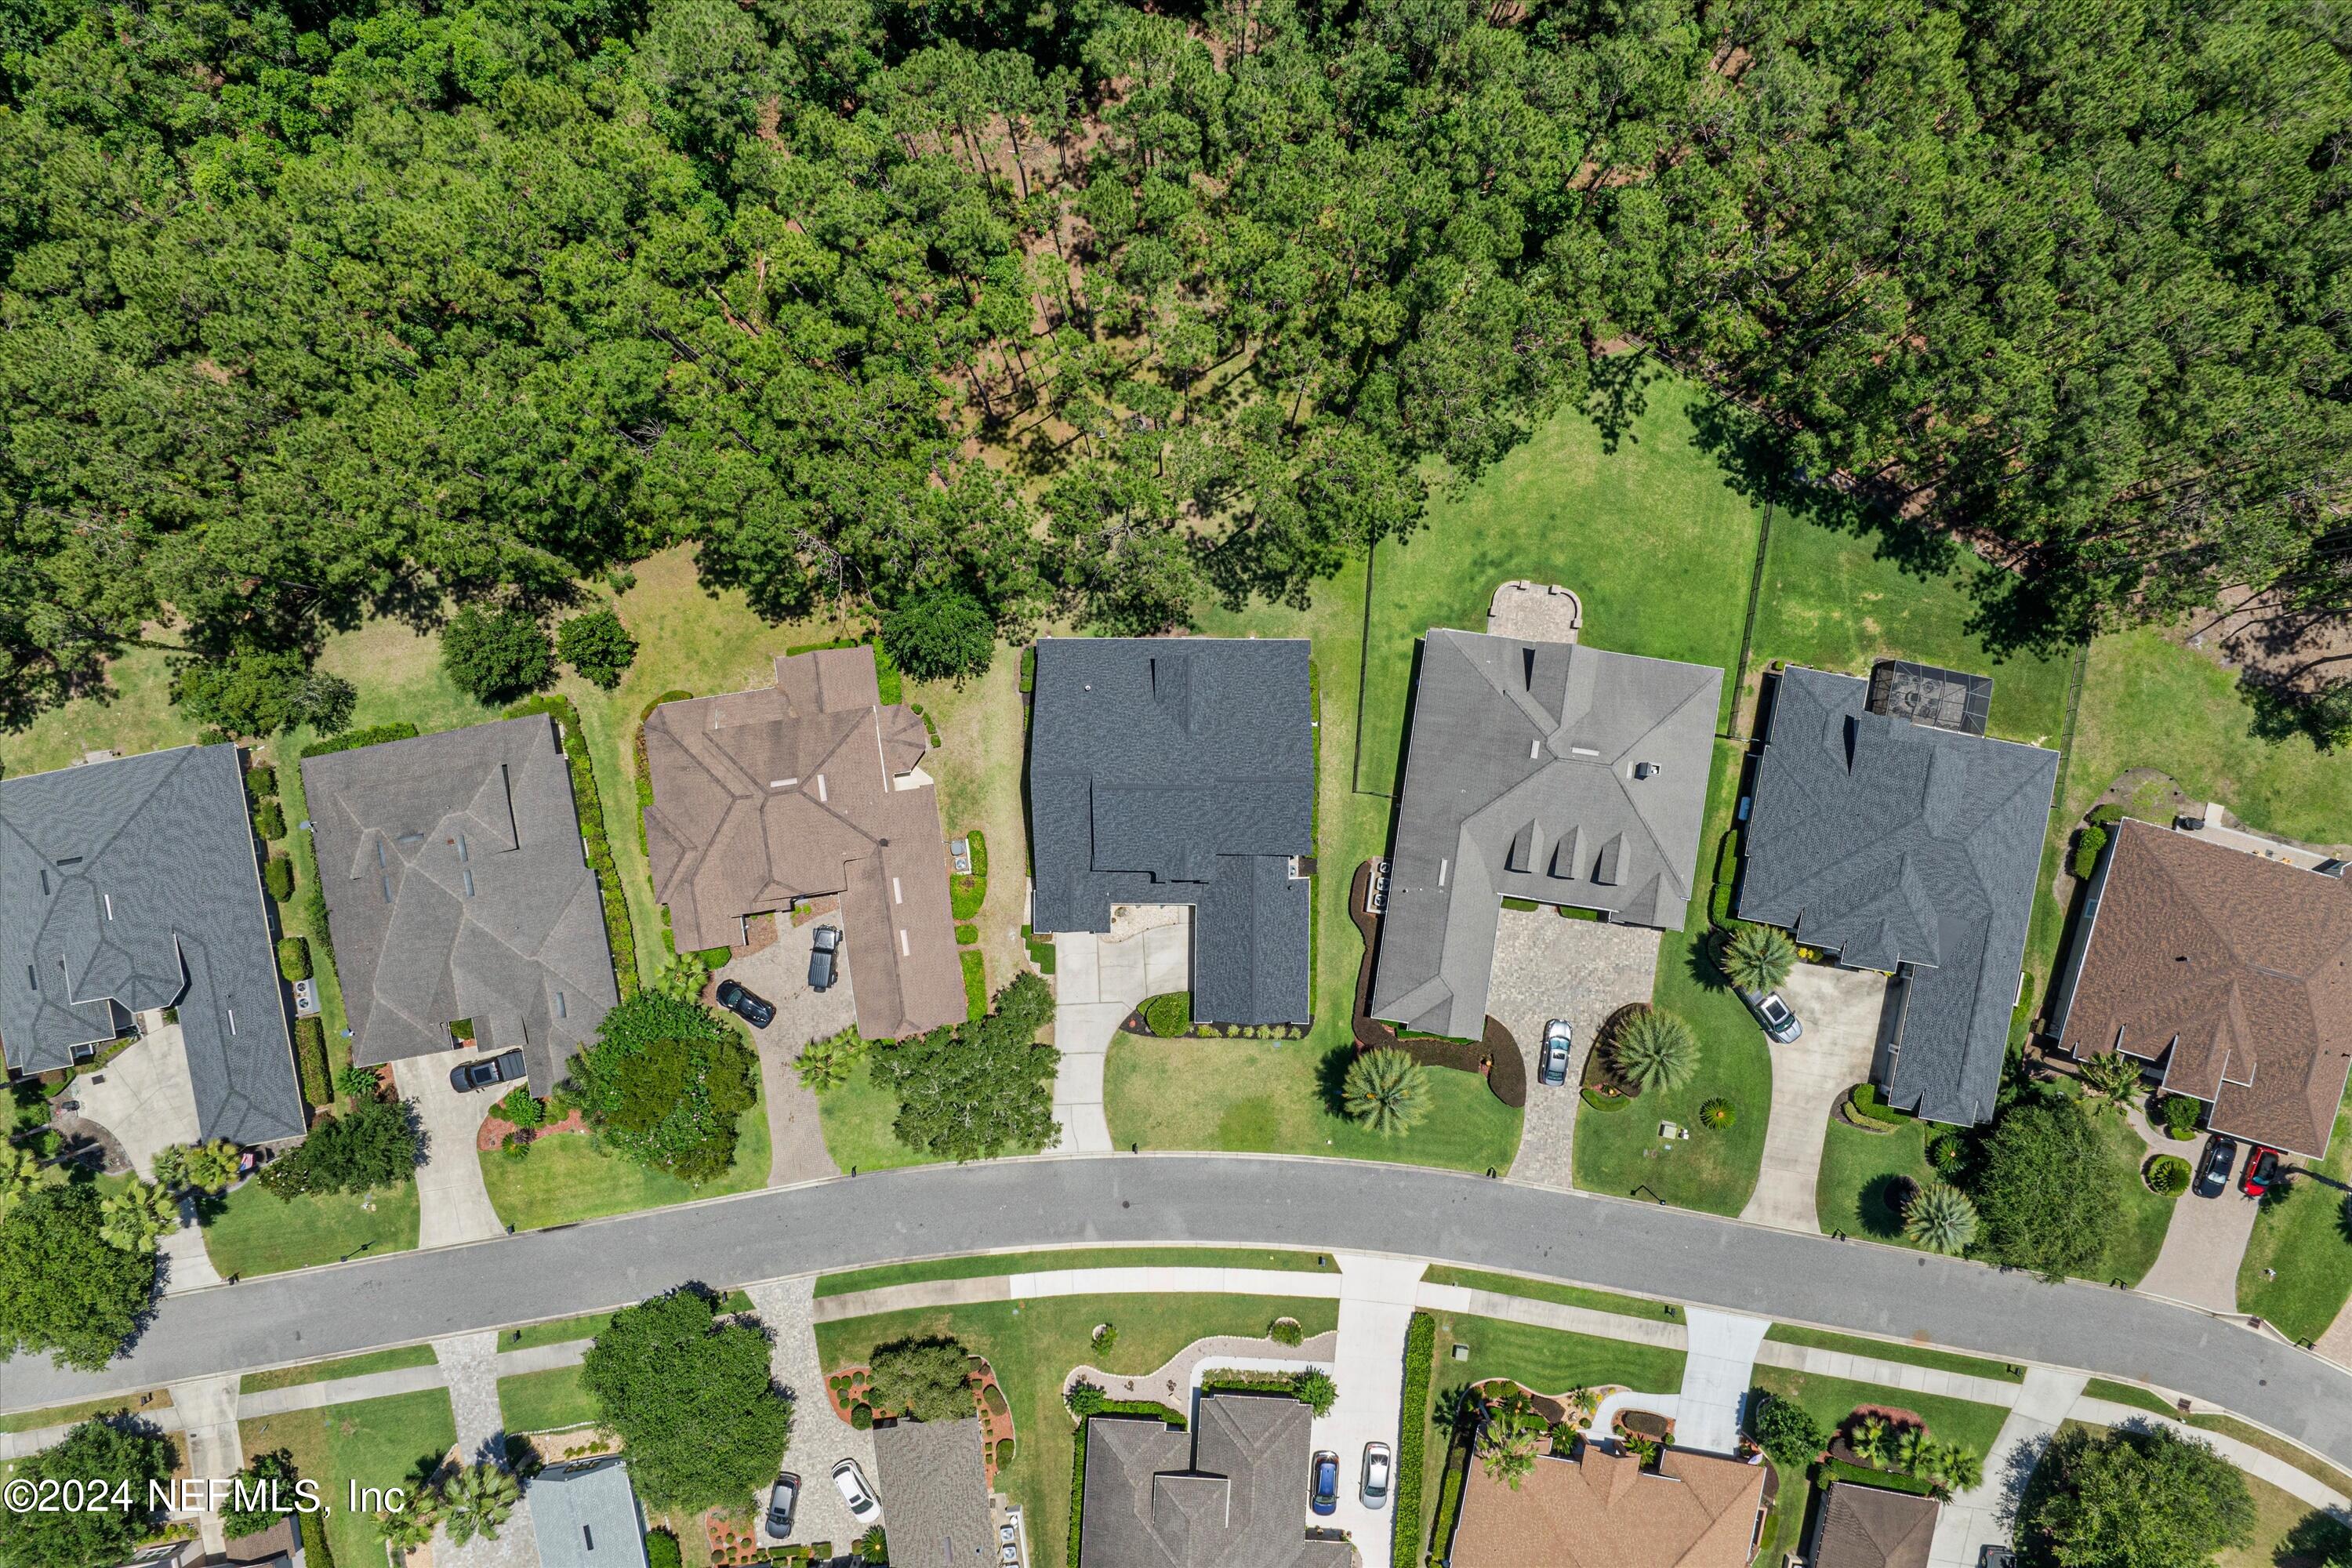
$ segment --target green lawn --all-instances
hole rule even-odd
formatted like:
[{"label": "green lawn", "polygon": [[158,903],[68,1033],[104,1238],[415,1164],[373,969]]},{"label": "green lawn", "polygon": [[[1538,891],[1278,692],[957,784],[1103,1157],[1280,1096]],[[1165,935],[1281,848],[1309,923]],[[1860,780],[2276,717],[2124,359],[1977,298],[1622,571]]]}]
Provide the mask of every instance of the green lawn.
[{"label": "green lawn", "polygon": [[1337,1079],[1354,1052],[1351,1044],[1318,1050],[1313,1041],[1198,1040],[1168,1041],[1121,1035],[1113,1040],[1104,1070],[1106,1108],[1113,1144],[1146,1149],[1279,1152],[1414,1163],[1468,1171],[1507,1170],[1517,1146],[1522,1114],[1496,1100],[1481,1077],[1456,1069],[1431,1068],[1433,1110],[1427,1121],[1402,1137],[1384,1139],[1334,1111]]},{"label": "green lawn", "polygon": [[736,1157],[727,1174],[698,1187],[616,1154],[601,1152],[587,1134],[565,1134],[540,1140],[520,1161],[497,1151],[478,1154],[489,1197],[499,1220],[520,1231],[756,1189],[765,1184],[771,1160],[770,1133],[764,1109],[756,1104],[740,1114]]},{"label": "green lawn", "polygon": [[2245,1547],[2224,1550],[2215,1559],[2216,1568],[2318,1568],[2321,1554],[2309,1549],[2309,1542],[2317,1539],[2342,1540],[2342,1525],[2283,1489],[2249,1474],[2243,1477],[2254,1507],[2255,1520],[2251,1540]]},{"label": "green lawn", "polygon": [[2086,1383],[2083,1397],[2126,1405],[2169,1418],[2177,1418],[2179,1413],[2175,1406],[2144,1386],[2107,1379],[2093,1378]]},{"label": "green lawn", "polygon": [[596,1338],[609,1323],[613,1313],[600,1312],[559,1320],[500,1331],[499,1344],[501,1352]]},{"label": "green lawn", "polygon": [[508,1431],[520,1433],[548,1432],[590,1424],[599,1418],[596,1404],[582,1384],[582,1368],[574,1365],[499,1378],[497,1389],[501,1413]]},{"label": "green lawn", "polygon": [[899,1107],[894,1091],[874,1084],[862,1063],[847,1082],[818,1095],[819,1122],[828,1152],[841,1172],[882,1170],[941,1162],[943,1157],[910,1149],[898,1141],[892,1128]]},{"label": "green lawn", "polygon": [[2021,1383],[2025,1374],[2023,1366],[1906,1343],[1861,1337],[1785,1323],[1776,1323],[1767,1331],[1766,1340],[1915,1365],[2009,1383]]},{"label": "green lawn", "polygon": [[421,1462],[439,1462],[457,1438],[447,1394],[438,1389],[240,1421],[238,1433],[247,1456],[281,1449],[290,1451],[299,1475],[318,1483],[329,1505],[326,1531],[331,1556],[340,1564],[364,1565],[383,1561],[384,1550],[371,1512],[348,1509],[352,1485],[382,1489],[405,1484]]},{"label": "green lawn", "polygon": [[0,1433],[16,1433],[79,1423],[93,1415],[124,1410],[150,1418],[173,1404],[168,1388],[143,1393],[0,1415]]},{"label": "green lawn", "polygon": [[[1709,927],[1705,893],[1715,846],[1731,823],[1737,802],[1739,754],[1736,745],[1719,742],[1715,748],[1697,883],[1683,931],[1664,933],[1660,945],[1654,1004],[1688,1021],[1702,1044],[1701,1066],[1691,1081],[1679,1090],[1653,1091],[1613,1111],[1580,1104],[1574,1138],[1574,1180],[1580,1189],[1660,1200],[1679,1206],[1735,1216],[1747,1203],[1758,1178],[1770,1107],[1771,1066],[1769,1041],[1715,968],[1703,945]],[[1701,1104],[1718,1096],[1730,1100],[1738,1114],[1734,1127],[1717,1131],[1700,1124]],[[1659,1123],[1668,1120],[1693,1130],[1687,1141],[1659,1138]]]},{"label": "green lawn", "polygon": [[1979,603],[1972,590],[1978,576],[1992,571],[1949,540],[1931,540],[1920,548],[1920,560],[1901,560],[1880,535],[1855,535],[1780,507],[1772,521],[1756,614],[1750,670],[1775,659],[1863,677],[1879,658],[1900,658],[1991,676],[1995,682],[1990,734],[2055,749],[2063,728],[2070,655],[2042,658],[2027,654],[1997,663],[1968,625]]},{"label": "green lawn", "polygon": [[2183,1199],[2161,1197],[2150,1192],[2138,1173],[2147,1150],[2118,1112],[2094,1107],[2091,1120],[2100,1137],[2115,1208],[2107,1231],[2107,1246],[2096,1268],[2084,1277],[2097,1283],[2119,1282],[2126,1287],[2134,1287],[2156,1262],[2175,1210]]},{"label": "green lawn", "polygon": [[204,1238],[214,1268],[224,1277],[251,1277],[332,1262],[355,1256],[376,1256],[415,1247],[419,1230],[418,1197],[413,1182],[369,1194],[315,1195],[279,1200],[255,1181],[234,1190],[205,1225]]},{"label": "green lawn", "polygon": [[1922,1418],[1934,1436],[1960,1444],[1980,1458],[1990,1451],[2009,1412],[2000,1406],[1759,1365],[1753,1373],[1756,1386],[1801,1405],[1825,1427],[1835,1428],[1857,1407],[1868,1405],[1911,1411]]},{"label": "green lawn", "polygon": [[[1154,1370],[1196,1339],[1216,1335],[1259,1335],[1276,1316],[1296,1317],[1309,1336],[1336,1328],[1337,1305],[1330,1300],[1177,1294],[1144,1301],[1132,1296],[1076,1297],[914,1310],[818,1323],[815,1331],[824,1369],[865,1362],[876,1345],[908,1336],[953,1335],[970,1350],[988,1357],[1011,1405],[1017,1440],[1013,1463],[999,1474],[997,1488],[1027,1509],[1030,1547],[1038,1568],[1066,1568],[1073,1458],[1073,1426],[1059,1397],[1063,1379],[1078,1363],[1097,1364],[1114,1373],[1138,1374]],[[1114,1350],[1097,1352],[1088,1341],[1095,1323],[1117,1322],[1120,1331]],[[1157,1385],[1129,1390],[1115,1379],[1109,1388],[1114,1397],[1168,1398]]]},{"label": "green lawn", "polygon": [[829,1297],[930,1280],[998,1277],[1028,1272],[1157,1266],[1247,1268],[1310,1273],[1333,1268],[1327,1256],[1301,1252],[1224,1247],[1120,1247],[973,1255],[877,1267],[822,1276],[815,1285],[816,1297]]},{"label": "green lawn", "polygon": [[1434,498],[1424,523],[1402,546],[1384,542],[1376,552],[1360,788],[1382,794],[1392,789],[1401,763],[1415,641],[1434,625],[1484,632],[1491,594],[1504,581],[1522,578],[1562,584],[1579,594],[1585,616],[1580,639],[1605,649],[1715,665],[1726,670],[1725,715],[1728,714],[1759,525],[1759,509],[1735,491],[1724,466],[1697,444],[1692,412],[1706,395],[1686,383],[1645,365],[1644,407],[1611,452],[1600,428],[1580,412],[1559,415],[1464,492]]},{"label": "green lawn", "polygon": [[1552,1302],[1637,1318],[1679,1320],[1682,1310],[1677,1305],[1604,1290],[1512,1275],[1441,1265],[1429,1268],[1423,1278],[1428,1282]]},{"label": "green lawn", "polygon": [[[2284,1201],[2264,1208],[2258,1215],[2239,1274],[2238,1304],[2241,1311],[2262,1316],[2299,1342],[2315,1341],[2324,1334],[2352,1296],[2352,1093],[2338,1112],[2326,1159],[2294,1176]],[[2275,1270],[2276,1279],[2264,1279],[2265,1269]]]},{"label": "green lawn", "polygon": [[361,1376],[382,1372],[434,1364],[436,1357],[430,1344],[399,1347],[336,1359],[242,1374],[239,1394],[249,1394],[278,1388]]},{"label": "green lawn", "polygon": [[1930,1124],[1909,1120],[1887,1133],[1873,1133],[1845,1124],[1831,1112],[1816,1191],[1817,1215],[1822,1233],[1859,1237],[1906,1247],[1915,1246],[1904,1235],[1901,1216],[1887,1201],[1897,1182],[1904,1177],[1923,1185],[1935,1177],[1925,1155]]}]

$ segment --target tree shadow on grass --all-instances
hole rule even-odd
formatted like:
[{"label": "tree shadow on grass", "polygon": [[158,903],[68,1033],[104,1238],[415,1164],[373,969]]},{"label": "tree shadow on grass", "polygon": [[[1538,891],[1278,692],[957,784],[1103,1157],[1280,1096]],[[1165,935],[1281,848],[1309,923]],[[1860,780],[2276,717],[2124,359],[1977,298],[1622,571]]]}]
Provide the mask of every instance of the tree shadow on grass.
[{"label": "tree shadow on grass", "polygon": [[1903,1216],[1896,1205],[1911,1185],[1910,1178],[1892,1172],[1872,1177],[1863,1187],[1857,1205],[1861,1224],[1867,1234],[1880,1239],[1895,1239],[1903,1237]]},{"label": "tree shadow on grass", "polygon": [[1318,1096],[1322,1109],[1335,1118],[1347,1119],[1343,1103],[1345,1073],[1359,1053],[1351,1042],[1334,1046],[1317,1066]]}]

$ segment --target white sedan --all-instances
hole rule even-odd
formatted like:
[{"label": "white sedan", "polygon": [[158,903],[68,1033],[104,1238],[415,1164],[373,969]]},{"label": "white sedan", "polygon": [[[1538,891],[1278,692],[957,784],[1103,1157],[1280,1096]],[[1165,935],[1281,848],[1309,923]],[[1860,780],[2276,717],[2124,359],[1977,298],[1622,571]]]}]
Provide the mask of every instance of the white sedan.
[{"label": "white sedan", "polygon": [[1386,1506],[1390,1496],[1391,1466],[1391,1450],[1386,1444],[1375,1441],[1367,1444],[1363,1451],[1360,1496],[1364,1508],[1376,1510]]},{"label": "white sedan", "polygon": [[834,1480],[854,1519],[861,1525],[873,1525],[880,1521],[882,1513],[881,1506],[869,1489],[859,1467],[854,1458],[844,1458],[834,1467],[831,1473]]}]

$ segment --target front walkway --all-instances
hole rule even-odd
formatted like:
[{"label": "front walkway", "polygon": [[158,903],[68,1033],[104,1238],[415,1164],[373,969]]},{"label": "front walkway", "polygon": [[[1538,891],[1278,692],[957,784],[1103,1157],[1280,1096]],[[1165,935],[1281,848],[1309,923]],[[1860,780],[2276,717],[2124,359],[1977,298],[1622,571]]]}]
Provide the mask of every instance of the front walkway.
[{"label": "front walkway", "polygon": [[2030,1367],[2017,1399],[1983,1464],[1983,1479],[1978,1487],[1953,1496],[1941,1510],[1930,1550],[1930,1568],[1977,1568],[1986,1545],[2009,1545],[2019,1499],[2058,1425],[2068,1416],[2088,1380],[2084,1374]]},{"label": "front walkway", "polygon": [[[870,1432],[857,1431],[835,1415],[828,1398],[814,1332],[814,1275],[746,1286],[761,1323],[772,1335],[772,1376],[793,1402],[793,1433],[782,1464],[799,1477],[800,1488],[789,1542],[830,1541],[842,1550],[865,1533],[849,1514],[830,1473],[844,1458],[856,1459],[872,1489],[881,1485]],[[766,1493],[761,1495],[761,1541],[774,1542],[764,1529]],[[888,1500],[884,1497],[885,1523],[887,1527]]]},{"label": "front walkway", "polygon": [[83,1119],[99,1123],[120,1142],[133,1172],[143,1177],[150,1173],[155,1154],[165,1147],[201,1140],[196,1103],[179,1026],[161,1022],[161,1014],[147,1014],[150,1033],[121,1051],[101,1068],[77,1078],[72,1092]]},{"label": "front walkway", "polygon": [[2260,1208],[2260,1201],[2242,1194],[2233,1182],[2229,1190],[2214,1199],[2187,1192],[2175,1200],[2173,1215],[2157,1261],[2136,1288],[2143,1293],[2176,1300],[2224,1315],[2237,1316],[2237,1283],[2241,1263]]},{"label": "front walkway", "polygon": [[1802,1035],[1792,1045],[1770,1045],[1772,1078],[1769,1116],[1758,1185],[1738,1217],[1749,1222],[1815,1236],[1821,1232],[1815,1198],[1830,1114],[1843,1094],[1869,1075],[1886,984],[1885,975],[1799,963],[1779,990],[1801,1022]]},{"label": "front walkway", "polygon": [[[449,1073],[457,1063],[480,1059],[478,1051],[462,1048],[394,1062],[394,1076],[400,1093],[416,1104],[425,1140],[424,1162],[416,1172],[420,1215],[419,1248],[446,1247],[503,1235],[505,1228],[490,1202],[482,1175],[477,1143],[482,1122],[499,1097],[496,1087],[462,1094],[450,1086]],[[530,1085],[542,1095],[553,1086]]]},{"label": "front walkway", "polygon": [[[432,1341],[438,1369],[447,1391],[457,1434],[457,1459],[461,1466],[488,1461],[504,1466],[507,1433],[496,1384],[502,1370],[497,1352],[499,1333],[488,1331]],[[527,1489],[509,1518],[499,1526],[495,1539],[480,1535],[460,1547],[450,1542],[445,1532],[436,1533],[432,1548],[436,1568],[541,1568]]]},{"label": "front walkway", "polygon": [[[173,1408],[185,1439],[183,1457],[186,1462],[185,1475],[203,1479],[226,1479],[244,1468],[244,1456],[237,1424],[239,1375],[231,1374],[172,1384]],[[208,1555],[225,1551],[226,1536],[218,1512],[205,1511],[199,1518],[200,1531]]]},{"label": "front walkway", "polygon": [[158,1247],[159,1263],[159,1294],[169,1296],[221,1285],[224,1279],[212,1263],[193,1199],[183,1199],[179,1206],[180,1226],[160,1239]]},{"label": "front walkway", "polygon": [[1190,910],[1180,908],[1144,910],[1131,922],[1115,919],[1113,933],[1068,932],[1055,934],[1055,1043],[1061,1058],[1054,1091],[1054,1114],[1061,1129],[1055,1152],[1106,1152],[1113,1149],[1104,1107],[1104,1068],[1108,1047],[1124,1018],[1146,997],[1190,987]]},{"label": "front walkway", "polygon": [[[1549,906],[1533,911],[1501,911],[1489,981],[1488,1012],[1512,1034],[1523,1058],[1528,1092],[1520,1143],[1509,1168],[1512,1180],[1561,1191],[1572,1190],[1572,1143],[1582,1069],[1601,1025],[1624,1004],[1649,1001],[1654,994],[1660,933],[1651,929],[1564,918]],[[1544,1026],[1554,1017],[1570,1022],[1574,1043],[1567,1082],[1555,1088],[1539,1082],[1538,1069]]]}]

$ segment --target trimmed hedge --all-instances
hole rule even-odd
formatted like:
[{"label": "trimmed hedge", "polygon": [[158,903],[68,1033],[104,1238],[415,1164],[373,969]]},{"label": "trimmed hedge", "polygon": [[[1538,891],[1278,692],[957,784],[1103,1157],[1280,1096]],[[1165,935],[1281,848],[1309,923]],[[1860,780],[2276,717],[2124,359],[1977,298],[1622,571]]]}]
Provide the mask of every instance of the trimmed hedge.
[{"label": "trimmed hedge", "polygon": [[299,935],[290,935],[280,939],[277,945],[277,958],[281,976],[289,983],[312,979],[313,971],[306,941]]},{"label": "trimmed hedge", "polygon": [[2108,826],[2123,819],[2126,814],[2122,805],[2110,803],[2094,807],[2087,815],[2086,820],[2091,824],[2104,827]]},{"label": "trimmed hedge", "polygon": [[1436,1325],[1433,1314],[1417,1310],[1410,1317],[1404,1359],[1404,1375],[1392,1513],[1391,1562],[1405,1568],[1420,1560],[1417,1551],[1420,1524],[1428,1409]]},{"label": "trimmed hedge", "polygon": [[332,1104],[336,1099],[330,1072],[323,1025],[317,1016],[297,1019],[294,1034],[299,1082],[305,1102],[314,1110]]},{"label": "trimmed hedge", "polygon": [[1082,1421],[1077,1424],[1074,1437],[1074,1455],[1069,1505],[1068,1532],[1066,1563],[1071,1564],[1079,1563],[1082,1534],[1083,1503],[1089,1430],[1089,1422]]},{"label": "trimmed hedge", "polygon": [[1842,1481],[1921,1496],[1937,1496],[1940,1490],[1934,1483],[1905,1473],[1859,1466],[1831,1458],[1823,1458],[1819,1464],[1815,1478],[1817,1485],[1825,1485],[1832,1481]]},{"label": "trimmed hedge", "polygon": [[2073,855],[2070,869],[2078,879],[2086,879],[2094,875],[2108,838],[2106,828],[2095,824],[2084,827],[2079,834]]},{"label": "trimmed hedge", "polygon": [[1140,1005],[1139,1012],[1146,1026],[1156,1037],[1166,1038],[1177,1037],[1187,1034],[1192,1026],[1190,992],[1174,992],[1148,997]]},{"label": "trimmed hedge", "polygon": [[1501,900],[1501,907],[1506,910],[1520,912],[1533,912],[1540,907],[1535,900],[1514,897],[1506,897]]},{"label": "trimmed hedge", "polygon": [[621,879],[612,854],[605,817],[579,716],[569,699],[550,693],[530,699],[506,710],[509,719],[545,713],[557,721],[572,779],[575,807],[587,859],[598,880],[610,954],[620,998],[625,1002],[636,994],[639,988],[631,919]]},{"label": "trimmed hedge", "polygon": [[420,731],[415,723],[404,721],[346,731],[313,742],[303,748],[301,757],[307,759],[376,744],[417,737]]},{"label": "trimmed hedge", "polygon": [[1741,831],[1735,826],[1727,831],[1720,840],[1709,900],[1709,921],[1719,929],[1727,931],[1733,923],[1732,895],[1736,879]]},{"label": "trimmed hedge", "polygon": [[257,763],[248,769],[246,775],[247,789],[251,797],[257,801],[276,796],[278,793],[275,768],[268,763]]},{"label": "trimmed hedge", "polygon": [[1580,1091],[1580,1097],[1584,1104],[1597,1110],[1604,1112],[1615,1112],[1623,1110],[1634,1103],[1632,1097],[1605,1095],[1591,1088],[1587,1087]]},{"label": "trimmed hedge", "polygon": [[959,923],[954,927],[956,942],[961,946],[971,946],[976,944],[979,939],[979,931],[976,924],[967,923]]},{"label": "trimmed hedge", "polygon": [[334,952],[322,887],[315,883],[305,891],[304,911],[311,934],[310,939],[318,944],[330,968],[334,964]]},{"label": "trimmed hedge", "polygon": [[2168,1136],[2176,1140],[2185,1140],[2192,1137],[2204,1109],[2201,1101],[2184,1094],[2168,1094],[2158,1104],[2159,1118]]},{"label": "trimmed hedge", "polygon": [[1007,1416],[1010,1413],[1008,1402],[1000,1386],[992,1383],[982,1385],[982,1403],[991,1413],[1000,1417]]},{"label": "trimmed hedge", "polygon": [[983,955],[977,948],[962,948],[959,952],[969,1019],[976,1020],[987,1016],[989,1000]]},{"label": "trimmed hedge", "polygon": [[644,1541],[648,1568],[682,1568],[682,1552],[677,1536],[667,1530],[657,1528],[646,1531]]},{"label": "trimmed hedge", "polygon": [[269,857],[263,868],[263,880],[265,888],[275,901],[283,904],[291,900],[296,885],[295,874],[291,861],[284,855]]},{"label": "trimmed hedge", "polygon": [[1876,1086],[1866,1082],[1856,1086],[1850,1093],[1849,1103],[1856,1113],[1869,1120],[1889,1125],[1898,1125],[1914,1120],[1912,1113],[1885,1104],[1880,1099]]},{"label": "trimmed hedge", "polygon": [[257,803],[252,813],[252,821],[258,835],[266,840],[273,841],[282,840],[287,835],[287,826],[280,803],[274,798],[264,798]]},{"label": "trimmed hedge", "polygon": [[951,877],[951,913],[957,921],[975,921],[985,902],[989,866],[984,834],[975,829],[967,835],[972,868],[970,874],[956,874]]}]

